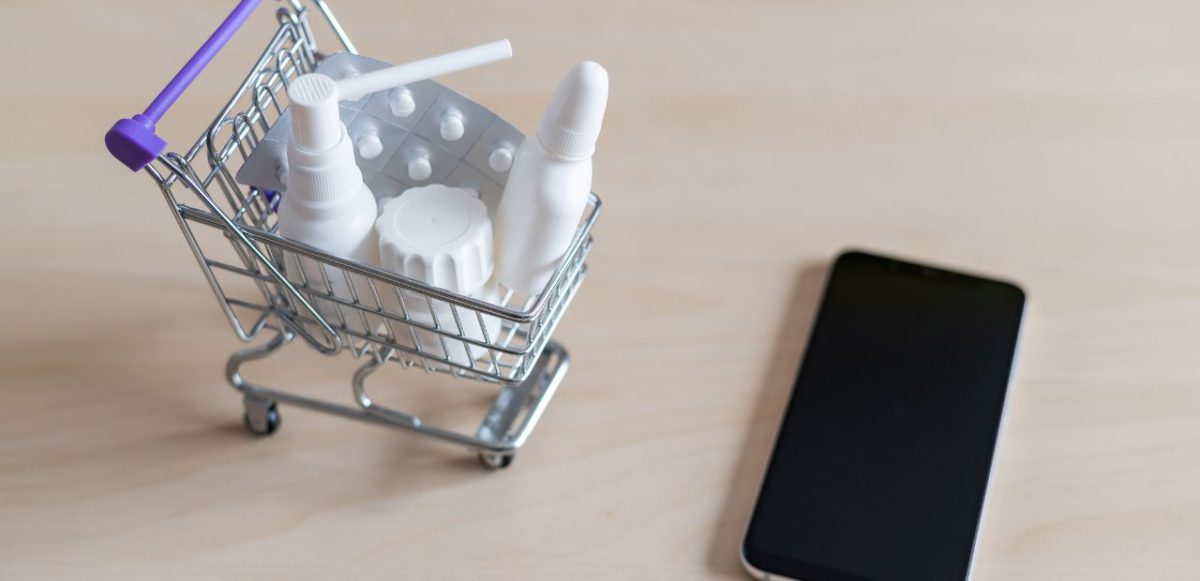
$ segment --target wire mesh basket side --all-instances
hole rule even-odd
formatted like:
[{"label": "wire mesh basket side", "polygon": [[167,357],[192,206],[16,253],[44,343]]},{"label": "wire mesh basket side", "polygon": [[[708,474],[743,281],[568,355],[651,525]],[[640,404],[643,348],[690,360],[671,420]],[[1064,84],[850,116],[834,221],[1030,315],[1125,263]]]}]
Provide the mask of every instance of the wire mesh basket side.
[{"label": "wire mesh basket side", "polygon": [[[264,247],[253,248],[234,226],[246,226],[268,231],[277,229],[273,207],[277,200],[277,193],[254,188],[244,188],[234,180],[229,164],[237,155],[243,162],[285,108],[280,96],[289,80],[312,70],[316,63],[316,55],[303,10],[293,1],[294,9],[280,9],[277,13],[279,27],[243,82],[205,134],[198,138],[186,154],[166,154],[147,167],[176,217],[177,223],[238,338],[246,342],[253,341],[263,329],[279,329],[270,322],[283,294],[259,258],[267,253]],[[215,246],[223,244],[207,241],[203,233],[193,229],[197,212],[227,218],[233,224],[206,224],[220,227],[227,247],[221,253]],[[250,280],[256,292],[236,294],[230,291],[244,280]],[[200,208],[190,206],[183,202],[185,190],[201,202]]]},{"label": "wire mesh basket side", "polygon": [[[292,332],[320,351],[331,355],[347,349],[354,354],[488,382],[515,383],[526,379],[586,273],[586,258],[591,246],[590,231],[601,205],[593,194],[573,245],[544,292],[532,297],[506,292],[499,296],[468,298],[365,265],[337,257],[280,236],[275,211],[280,193],[239,184],[233,177],[286,109],[285,91],[290,80],[314,70],[319,61],[303,12],[279,9],[279,28],[236,92],[205,133],[185,155],[164,154],[148,170],[160,186],[197,261],[239,339],[250,342],[264,329]],[[185,189],[202,203],[195,207],[182,202]]]}]

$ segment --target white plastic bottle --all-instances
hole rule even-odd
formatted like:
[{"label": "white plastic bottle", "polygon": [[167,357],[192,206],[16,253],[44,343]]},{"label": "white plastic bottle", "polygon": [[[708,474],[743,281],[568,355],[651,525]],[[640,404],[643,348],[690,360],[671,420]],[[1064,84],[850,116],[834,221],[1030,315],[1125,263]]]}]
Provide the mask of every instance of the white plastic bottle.
[{"label": "white plastic bottle", "polygon": [[586,61],[571,68],[560,83],[543,116],[535,135],[525,140],[516,153],[496,215],[497,281],[516,292],[533,295],[542,291],[573,239],[590,193],[592,180],[592,155],[600,131],[608,95],[608,78],[606,70],[596,62]]},{"label": "white plastic bottle", "polygon": [[[287,190],[282,199],[278,213],[280,233],[286,237],[312,246],[335,255],[374,265],[378,264],[378,247],[374,227],[377,211],[376,201],[355,161],[353,144],[339,116],[337,85],[329,76],[310,74],[298,78],[288,86],[292,132],[287,154]],[[353,301],[357,292],[359,301],[374,309],[374,300],[365,280],[355,277],[353,293],[340,269],[326,268],[324,272],[311,259],[301,258],[305,282],[318,292],[326,292],[346,301]],[[317,309],[332,325],[337,326],[344,320],[350,329],[362,332],[367,329],[360,314],[352,308],[340,308],[334,301],[318,300]],[[301,283],[298,273],[289,273],[289,278]],[[294,270],[294,261],[286,265]]]},{"label": "white plastic bottle", "polygon": [[[485,206],[474,189],[453,188],[439,184],[409,189],[384,204],[382,214],[376,223],[382,267],[400,274],[458,294],[495,303],[499,298],[498,288],[488,282],[494,271],[493,229]],[[499,342],[501,319],[439,300],[431,300],[410,291],[401,291],[403,306],[392,295],[383,299],[388,311],[397,316],[404,315],[419,324],[410,329],[397,328],[395,340],[399,344],[468,369],[489,351],[459,338],[495,345]],[[421,326],[440,329],[440,334],[418,328]]]}]

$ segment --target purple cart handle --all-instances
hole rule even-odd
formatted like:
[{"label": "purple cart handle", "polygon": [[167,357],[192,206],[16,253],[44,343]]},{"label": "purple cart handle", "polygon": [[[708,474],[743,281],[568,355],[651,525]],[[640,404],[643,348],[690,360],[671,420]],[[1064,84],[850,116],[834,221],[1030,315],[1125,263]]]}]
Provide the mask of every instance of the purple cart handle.
[{"label": "purple cart handle", "polygon": [[132,118],[119,120],[105,135],[105,146],[115,158],[134,171],[140,171],[166,149],[166,141],[155,134],[156,124],[225,45],[260,4],[262,0],[241,0],[231,13],[158,95],[142,114],[135,114]]}]

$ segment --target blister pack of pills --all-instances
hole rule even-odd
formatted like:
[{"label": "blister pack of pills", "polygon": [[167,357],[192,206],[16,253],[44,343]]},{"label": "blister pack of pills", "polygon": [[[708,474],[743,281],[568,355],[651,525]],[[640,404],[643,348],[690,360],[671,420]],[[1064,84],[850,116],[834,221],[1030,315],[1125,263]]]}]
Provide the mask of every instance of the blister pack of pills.
[{"label": "blister pack of pills", "polygon": [[[424,80],[401,87],[368,95],[358,100],[340,102],[340,115],[354,145],[356,160],[366,182],[382,208],[384,200],[397,196],[408,188],[433,184],[473,188],[491,211],[495,211],[516,151],[525,138],[522,133],[486,108],[465,96],[433,80]],[[286,191],[287,145],[291,132],[290,111],[285,111],[264,137],[237,173],[237,182],[267,190]],[[388,63],[360,55],[337,53],[326,58],[314,71],[338,80],[389,67]]]}]

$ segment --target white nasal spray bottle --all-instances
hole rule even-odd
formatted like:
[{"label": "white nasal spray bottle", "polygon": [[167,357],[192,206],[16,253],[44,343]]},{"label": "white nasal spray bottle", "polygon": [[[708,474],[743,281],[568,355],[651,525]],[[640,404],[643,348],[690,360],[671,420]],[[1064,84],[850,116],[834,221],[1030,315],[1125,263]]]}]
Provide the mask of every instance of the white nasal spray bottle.
[{"label": "white nasal spray bottle", "polygon": [[[377,211],[376,202],[355,161],[354,146],[339,115],[337,82],[322,74],[307,74],[292,81],[288,88],[291,113],[291,137],[287,151],[287,189],[279,208],[280,234],[339,256],[371,264],[378,263],[373,227]],[[320,287],[320,281],[308,280],[310,286]]]},{"label": "white nasal spray bottle", "polygon": [[[317,73],[300,76],[289,84],[288,93],[291,113],[291,139],[288,147],[287,188],[279,207],[279,230],[282,235],[335,255],[373,265],[379,265],[377,240],[374,228],[377,212],[376,199],[366,185],[354,158],[354,145],[340,117],[338,101],[359,99],[364,95],[512,57],[512,49],[507,39],[493,42],[336,81],[327,76]],[[324,274],[310,262],[302,268],[308,286],[320,292],[328,292],[341,299],[353,301],[355,297],[340,270],[327,269]],[[335,303],[330,302],[319,310],[331,323],[340,324]],[[359,301],[370,304],[372,298],[369,286],[363,280],[363,289],[355,284]],[[361,317],[350,311],[346,324],[361,331]]]},{"label": "white nasal spray bottle", "polygon": [[571,68],[560,83],[544,113],[534,137],[526,139],[515,154],[507,183],[497,210],[495,225],[497,253],[497,281],[503,285],[520,293],[532,295],[542,291],[573,240],[591,191],[592,175],[592,155],[601,127],[608,97],[608,74],[599,63],[585,61]]},{"label": "white nasal spray bottle", "polygon": [[[329,76],[309,73],[296,79],[288,87],[291,116],[291,137],[287,151],[287,186],[278,211],[279,232],[286,237],[309,245],[334,255],[373,265],[378,263],[378,250],[373,225],[377,210],[375,197],[364,182],[362,174],[355,161],[353,144],[339,115],[337,84]],[[289,276],[294,282],[302,282],[316,294],[314,308],[335,328],[343,324],[352,331],[363,333],[378,322],[368,320],[352,309],[339,309],[338,302],[318,297],[325,293],[349,302],[356,300],[369,304],[371,294],[369,283],[360,277],[352,277],[353,289],[339,268],[322,268],[313,260],[297,255],[303,275],[292,271]],[[285,263],[285,267],[295,269],[294,264]]]}]

